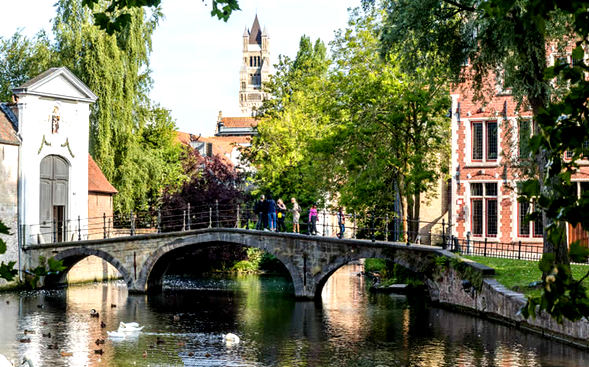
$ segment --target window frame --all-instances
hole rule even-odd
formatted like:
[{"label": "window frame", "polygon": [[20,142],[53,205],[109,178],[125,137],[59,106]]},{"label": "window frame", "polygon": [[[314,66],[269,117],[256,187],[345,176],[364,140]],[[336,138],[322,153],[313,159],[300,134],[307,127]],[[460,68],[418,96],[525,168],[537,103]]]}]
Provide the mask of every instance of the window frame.
[{"label": "window frame", "polygon": [[[491,119],[487,120],[481,119],[475,119],[470,121],[470,136],[471,134],[470,158],[471,162],[478,163],[496,163],[499,161],[500,149],[501,146],[500,141],[500,134],[499,123],[497,119]],[[482,152],[481,159],[475,158],[475,138],[476,140],[475,127],[476,124],[481,124],[482,134],[482,141],[481,146]],[[489,124],[495,124],[495,144],[496,148],[495,152],[496,156],[495,158],[489,158],[491,145],[489,141],[490,133]]]},{"label": "window frame", "polygon": [[[498,182],[495,181],[491,182],[470,182],[470,190],[471,212],[470,216],[471,224],[470,229],[473,237],[481,238],[485,237],[494,238],[498,238],[500,230],[499,225],[500,225],[499,214],[500,209],[499,206],[499,192]],[[482,202],[481,221],[481,233],[475,233],[475,202]],[[494,221],[495,233],[489,233],[490,223],[489,204],[492,200],[495,204],[495,212]],[[473,195],[473,184],[482,184],[482,195]],[[494,184],[496,189],[495,195],[489,195],[487,192],[487,184]]]},{"label": "window frame", "polygon": [[520,238],[524,238],[531,239],[543,238],[544,234],[544,230],[542,227],[542,234],[537,234],[536,232],[538,224],[537,221],[528,221],[528,234],[522,234],[521,231],[523,222],[522,221],[523,218],[522,213],[522,209],[521,204],[528,204],[528,212],[534,211],[534,203],[525,202],[521,202],[517,201],[517,211],[518,218],[517,237]]}]

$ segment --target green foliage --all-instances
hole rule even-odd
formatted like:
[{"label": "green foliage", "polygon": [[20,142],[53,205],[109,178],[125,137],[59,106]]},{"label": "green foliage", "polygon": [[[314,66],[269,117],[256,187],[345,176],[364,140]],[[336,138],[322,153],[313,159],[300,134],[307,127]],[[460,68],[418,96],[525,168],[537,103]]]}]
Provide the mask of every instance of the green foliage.
[{"label": "green foliage", "polygon": [[[6,264],[3,262],[0,263],[0,279],[4,279],[11,282],[18,273],[14,268],[15,263],[17,262],[11,261]],[[0,220],[0,235],[10,235],[10,228],[8,227]],[[4,254],[7,250],[7,246],[5,240],[0,237],[0,255]]]},{"label": "green foliage", "polygon": [[265,252],[260,249],[250,247],[246,249],[247,255],[247,259],[239,261],[232,266],[232,270],[242,273],[257,273],[260,269],[260,265],[264,257]]},{"label": "green foliage", "polygon": [[280,56],[276,69],[276,73],[267,87],[273,98],[265,101],[261,109],[261,119],[258,125],[258,135],[253,138],[250,150],[244,152],[244,156],[256,169],[254,180],[258,187],[254,194],[261,192],[271,193],[275,198],[282,198],[287,204],[291,197],[296,197],[302,208],[308,207],[312,202],[320,202],[328,190],[321,184],[327,164],[309,149],[317,139],[329,133],[328,118],[325,112],[327,83],[326,74],[330,64],[324,44],[319,39],[313,44],[309,37],[302,36],[299,49],[295,60]]},{"label": "green foliage", "polygon": [[383,208],[388,216],[393,217],[392,205],[401,197],[407,210],[407,219],[418,219],[421,195],[427,193],[438,180],[448,170],[450,119],[446,116],[450,105],[448,87],[444,78],[437,78],[433,69],[420,68],[408,72],[400,67],[406,60],[399,54],[392,54],[385,58],[379,57],[379,39],[382,29],[382,13],[377,10],[364,14],[357,9],[350,13],[349,28],[337,32],[332,47],[335,69],[331,77],[337,102],[333,107],[334,132],[323,139],[316,149],[331,158],[330,175],[334,177],[333,185],[340,195],[340,202],[350,209],[361,211]]},{"label": "green foliage", "polygon": [[11,102],[12,89],[17,87],[36,76],[55,64],[52,47],[49,38],[44,31],[40,31],[31,39],[21,34],[22,30],[19,29],[11,38],[4,39],[0,37],[0,101]]},{"label": "green foliage", "polygon": [[[115,197],[114,209],[119,212],[137,211],[151,209],[156,206],[164,186],[181,184],[185,178],[181,171],[180,149],[175,140],[175,124],[169,111],[150,101],[148,96],[152,83],[149,67],[149,57],[152,45],[151,37],[163,14],[157,9],[148,16],[136,5],[144,2],[124,2],[130,7],[123,12],[128,23],[113,36],[92,24],[92,14],[84,5],[94,4],[102,10],[109,11],[103,2],[75,0],[60,0],[57,4],[57,15],[53,22],[54,43],[50,43],[42,37],[28,43],[24,41],[14,42],[13,49],[26,48],[31,55],[25,54],[22,59],[31,61],[23,65],[28,68],[23,75],[32,76],[47,63],[68,67],[97,94],[99,100],[92,106],[90,120],[90,152],[107,178],[119,192]],[[44,64],[32,57],[37,49],[50,50],[49,57],[43,58]],[[123,3],[111,2],[112,7]]]},{"label": "green foliage", "polygon": [[[111,0],[109,6],[104,9],[100,6],[104,3],[100,0],[82,0],[82,4],[92,10],[96,7],[100,8],[99,12],[94,13],[94,23],[96,26],[110,35],[123,32],[125,28],[130,26],[132,22],[130,13],[135,8],[150,7],[159,9],[162,0]],[[228,20],[233,11],[240,10],[237,0],[211,0],[212,4],[211,16],[215,16],[219,19],[226,21]]]},{"label": "green foliage", "polygon": [[29,284],[31,288],[36,288],[41,278],[47,276],[51,275],[55,275],[67,269],[63,265],[63,260],[58,261],[53,258],[49,258],[48,260],[40,255],[39,260],[39,265],[34,268],[25,270],[25,274],[27,275],[28,284]]},{"label": "green foliage", "polygon": [[364,262],[364,271],[367,272],[379,272],[383,270],[385,270],[387,265],[385,260],[376,258],[371,258],[369,259],[365,259]]}]

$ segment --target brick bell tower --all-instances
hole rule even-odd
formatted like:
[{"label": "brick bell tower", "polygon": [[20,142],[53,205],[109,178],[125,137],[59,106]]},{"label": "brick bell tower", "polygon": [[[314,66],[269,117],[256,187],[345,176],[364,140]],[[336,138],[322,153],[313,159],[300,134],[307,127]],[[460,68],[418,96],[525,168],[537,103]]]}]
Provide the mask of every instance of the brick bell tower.
[{"label": "brick bell tower", "polygon": [[262,85],[269,81],[270,66],[269,35],[265,26],[262,31],[256,14],[251,30],[244,28],[243,39],[242,60],[241,64],[240,75],[239,105],[242,116],[251,116],[255,115],[255,109],[261,106],[263,101],[268,98],[268,94],[262,91]]}]

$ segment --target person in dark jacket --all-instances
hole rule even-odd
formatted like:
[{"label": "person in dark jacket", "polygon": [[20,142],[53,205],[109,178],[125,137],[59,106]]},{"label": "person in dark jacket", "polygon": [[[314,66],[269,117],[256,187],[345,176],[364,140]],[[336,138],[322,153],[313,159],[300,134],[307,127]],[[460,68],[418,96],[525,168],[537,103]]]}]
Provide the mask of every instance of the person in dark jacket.
[{"label": "person in dark jacket", "polygon": [[273,197],[269,196],[267,202],[267,209],[270,231],[276,231],[276,215],[277,207],[276,202],[271,198]]},{"label": "person in dark jacket", "polygon": [[265,228],[265,224],[267,215],[264,214],[264,212],[267,212],[265,200],[265,196],[261,195],[259,200],[255,203],[254,208],[254,212],[256,216],[257,214],[258,220],[255,229],[258,230],[262,230]]},{"label": "person in dark jacket", "polygon": [[277,231],[280,232],[286,232],[285,221],[285,217],[287,212],[287,208],[285,204],[283,203],[282,199],[279,198],[277,202]]}]

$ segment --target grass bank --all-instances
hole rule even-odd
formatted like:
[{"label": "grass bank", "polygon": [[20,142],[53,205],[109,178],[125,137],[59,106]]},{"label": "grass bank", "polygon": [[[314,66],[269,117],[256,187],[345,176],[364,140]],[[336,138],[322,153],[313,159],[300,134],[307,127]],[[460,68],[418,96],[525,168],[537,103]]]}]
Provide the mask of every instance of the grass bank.
[{"label": "grass bank", "polygon": [[[496,258],[477,256],[462,256],[474,261],[488,266],[495,269],[495,274],[494,278],[501,284],[510,289],[522,293],[527,296],[536,296],[541,294],[540,286],[536,282],[540,282],[542,274],[538,267],[538,262],[521,260]],[[589,265],[571,265],[571,270],[575,279],[581,279],[589,270]],[[585,286],[589,287],[589,280],[582,282]]]}]

